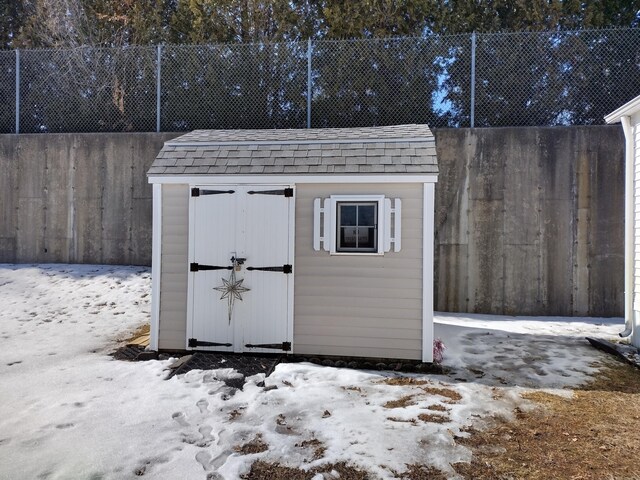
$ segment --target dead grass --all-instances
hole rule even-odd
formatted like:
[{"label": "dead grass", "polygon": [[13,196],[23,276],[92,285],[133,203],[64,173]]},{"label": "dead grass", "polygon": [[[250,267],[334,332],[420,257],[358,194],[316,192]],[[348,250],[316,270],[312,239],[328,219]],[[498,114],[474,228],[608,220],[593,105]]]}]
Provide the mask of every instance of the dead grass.
[{"label": "dead grass", "polygon": [[228,417],[229,415],[229,420],[232,421],[242,415],[242,410],[243,410],[247,407],[240,407],[238,408],[233,410],[229,412]]},{"label": "dead grass", "polygon": [[575,391],[572,399],[540,392],[527,393],[524,397],[538,404],[539,408],[526,412],[517,410],[515,421],[502,423],[489,430],[481,432],[474,431],[469,438],[457,440],[472,449],[475,454],[471,464],[455,464],[454,469],[466,478],[481,479],[547,479],[551,476],[560,479],[639,479],[637,459],[640,454],[640,371],[626,364],[612,363],[592,381]]},{"label": "dead grass", "polygon": [[417,423],[416,419],[412,418],[408,419],[403,419],[396,417],[387,417],[387,420],[400,423],[411,423],[412,425],[416,425]]},{"label": "dead grass", "polygon": [[262,439],[261,434],[257,434],[253,440],[241,446],[236,446],[232,449],[242,455],[247,455],[259,453],[263,452],[268,450],[268,446]]},{"label": "dead grass", "polygon": [[416,403],[414,400],[414,395],[408,395],[400,398],[396,400],[391,400],[386,402],[382,407],[390,409],[397,408],[403,408],[411,405],[415,405]]},{"label": "dead grass", "polygon": [[278,463],[272,463],[259,460],[252,464],[251,469],[247,474],[240,477],[245,480],[311,480],[318,474],[329,473],[334,470],[338,472],[340,480],[369,480],[371,477],[365,472],[349,465],[343,462],[339,463],[326,465],[307,471],[295,468],[284,466]]},{"label": "dead grass", "polygon": [[302,448],[313,449],[313,455],[312,460],[317,460],[323,457],[326,451],[326,447],[317,439],[314,438],[309,440],[305,440],[295,445],[297,447]]},{"label": "dead grass", "polygon": [[422,389],[425,393],[433,395],[438,395],[449,399],[453,402],[461,401],[462,397],[459,393],[454,390],[448,388],[432,387],[422,387]]},{"label": "dead grass", "polygon": [[446,423],[451,421],[449,417],[444,415],[440,415],[423,413],[418,415],[418,419],[424,422],[431,423]]},{"label": "dead grass", "polygon": [[448,412],[451,410],[450,409],[442,405],[438,404],[434,404],[426,407],[428,410],[444,412]]},{"label": "dead grass", "polygon": [[429,467],[421,465],[415,464],[407,465],[408,470],[398,477],[404,480],[446,480],[447,476],[437,469],[433,467]]},{"label": "dead grass", "polygon": [[[252,464],[250,472],[240,477],[245,480],[310,480],[319,474],[329,474],[333,471],[337,472],[340,480],[373,480],[374,477],[364,471],[358,469],[343,462],[321,466],[308,471],[290,467],[284,466],[278,463],[272,463],[259,460]],[[447,476],[439,470],[435,468],[417,464],[407,465],[407,470],[397,476],[403,480],[446,480]],[[324,478],[337,478],[328,475]]]},{"label": "dead grass", "polygon": [[417,385],[415,386],[424,385],[431,382],[424,380],[420,380],[410,377],[395,377],[391,378],[388,378],[382,381],[381,383],[394,386],[406,386]]}]

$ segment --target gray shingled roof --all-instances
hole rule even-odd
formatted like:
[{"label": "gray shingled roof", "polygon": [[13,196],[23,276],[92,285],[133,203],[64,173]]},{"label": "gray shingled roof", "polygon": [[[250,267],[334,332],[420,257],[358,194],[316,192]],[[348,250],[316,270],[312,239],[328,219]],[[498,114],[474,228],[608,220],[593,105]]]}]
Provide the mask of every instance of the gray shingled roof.
[{"label": "gray shingled roof", "polygon": [[434,137],[427,125],[402,125],[398,126],[328,129],[238,130],[196,130],[165,143],[148,172],[149,175],[211,175],[228,174],[232,175],[261,174],[404,174],[432,174],[438,172]]}]

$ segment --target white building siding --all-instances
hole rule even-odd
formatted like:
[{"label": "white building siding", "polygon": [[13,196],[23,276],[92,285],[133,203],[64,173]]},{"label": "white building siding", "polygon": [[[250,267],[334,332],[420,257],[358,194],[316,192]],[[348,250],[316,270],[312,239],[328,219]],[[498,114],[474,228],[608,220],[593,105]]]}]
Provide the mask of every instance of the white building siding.
[{"label": "white building siding", "polygon": [[[296,205],[294,315],[294,353],[309,354],[420,359],[422,355],[422,252],[423,184],[297,184]],[[327,252],[313,250],[313,200],[317,198],[351,194],[383,194],[389,198],[400,198],[402,202],[402,248],[400,252],[386,252],[384,256],[350,255],[331,255]]]},{"label": "white building siding", "polygon": [[186,345],[187,280],[188,270],[188,212],[189,190],[187,185],[162,185],[162,219],[161,272],[160,289],[161,289],[158,344],[159,349],[185,349]]},{"label": "white building siding", "polygon": [[640,346],[640,114],[637,113],[631,116],[631,126],[634,142],[634,216],[634,266],[633,307],[634,313],[632,321],[634,325],[633,332],[631,340],[634,345]]}]

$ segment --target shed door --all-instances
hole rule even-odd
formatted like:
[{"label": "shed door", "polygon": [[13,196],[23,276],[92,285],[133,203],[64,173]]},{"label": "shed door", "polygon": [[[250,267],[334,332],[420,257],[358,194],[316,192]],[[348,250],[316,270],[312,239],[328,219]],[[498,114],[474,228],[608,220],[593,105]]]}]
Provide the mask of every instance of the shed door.
[{"label": "shed door", "polygon": [[293,189],[287,186],[210,186],[193,189],[190,204],[190,274],[189,289],[190,307],[187,337],[189,348],[239,352],[281,352],[291,348],[293,257],[290,235],[293,231]]}]

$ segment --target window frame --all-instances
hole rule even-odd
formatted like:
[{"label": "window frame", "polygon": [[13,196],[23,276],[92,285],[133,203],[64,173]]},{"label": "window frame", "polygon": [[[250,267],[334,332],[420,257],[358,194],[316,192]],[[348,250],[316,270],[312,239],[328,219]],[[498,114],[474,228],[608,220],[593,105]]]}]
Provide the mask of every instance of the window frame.
[{"label": "window frame", "polygon": [[[386,217],[384,214],[384,195],[330,195],[330,229],[329,233],[330,243],[330,254],[340,256],[350,255],[361,256],[380,256],[384,255],[384,232],[386,227],[385,223]],[[376,250],[360,251],[339,251],[337,243],[338,225],[340,220],[338,214],[338,203],[377,203],[376,212],[377,216],[376,221]]]}]

